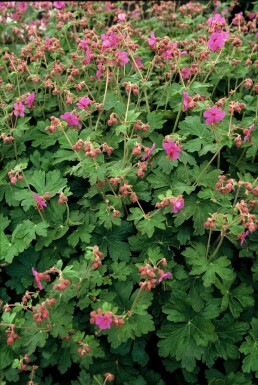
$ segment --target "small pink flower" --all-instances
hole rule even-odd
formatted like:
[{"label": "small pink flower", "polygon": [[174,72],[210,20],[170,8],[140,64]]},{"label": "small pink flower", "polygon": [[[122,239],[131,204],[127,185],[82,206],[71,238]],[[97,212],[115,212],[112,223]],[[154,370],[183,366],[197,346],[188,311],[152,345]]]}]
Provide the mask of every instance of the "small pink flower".
[{"label": "small pink flower", "polygon": [[32,194],[34,199],[36,200],[38,208],[41,210],[43,210],[47,205],[44,200],[44,198],[35,193]]},{"label": "small pink flower", "polygon": [[255,128],[254,123],[253,123],[248,130],[245,136],[244,137],[244,142],[245,142],[250,138],[251,134],[251,133],[254,129]]},{"label": "small pink flower", "polygon": [[90,104],[92,103],[91,99],[90,99],[87,97],[84,97],[80,98],[78,103],[77,104],[78,108],[81,109],[87,109]]},{"label": "small pink flower", "polygon": [[229,31],[225,31],[227,32],[216,32],[212,33],[209,40],[207,44],[208,48],[209,48],[213,51],[217,51],[223,48],[224,47],[226,38],[228,37]]},{"label": "small pink flower", "polygon": [[28,2],[18,2],[18,11],[22,13],[25,13],[28,7]]},{"label": "small pink flower", "polygon": [[118,45],[118,41],[117,37],[114,32],[111,32],[107,34],[103,34],[102,33],[101,38],[103,42],[102,44],[104,48],[116,47]]},{"label": "small pink flower", "polygon": [[148,39],[148,43],[150,47],[153,47],[156,43],[156,38],[154,33],[153,30],[150,34],[150,38]]},{"label": "small pink flower", "polygon": [[186,111],[190,108],[189,104],[192,100],[192,99],[187,92],[183,92],[183,110]]},{"label": "small pink flower", "polygon": [[140,57],[136,57],[135,60],[136,63],[139,69],[143,69],[144,67],[141,61],[142,59]]},{"label": "small pink flower", "polygon": [[69,126],[81,127],[79,123],[79,119],[78,116],[73,114],[69,112],[64,113],[66,114],[61,115],[61,118],[65,120]]},{"label": "small pink flower", "polygon": [[96,318],[95,324],[102,330],[106,329],[110,329],[111,325],[113,321],[112,317],[112,313],[108,312],[107,312],[103,315],[99,314]]},{"label": "small pink flower", "polygon": [[182,78],[185,79],[189,79],[191,76],[191,71],[188,67],[184,67],[181,71]]},{"label": "small pink flower", "polygon": [[65,1],[54,1],[53,4],[55,8],[60,9],[64,9],[65,7]]},{"label": "small pink flower", "polygon": [[15,116],[19,116],[23,117],[25,116],[24,111],[25,111],[25,107],[23,103],[18,101],[18,102],[14,104],[14,112],[13,112]]},{"label": "small pink flower", "polygon": [[102,63],[99,63],[97,66],[98,70],[96,72],[96,78],[99,79],[100,79],[100,78],[102,74]]},{"label": "small pink flower", "polygon": [[172,51],[173,50],[169,49],[165,51],[163,57],[164,55],[164,58],[168,60],[172,59]]},{"label": "small pink flower", "polygon": [[172,139],[167,140],[169,141],[164,142],[162,148],[166,151],[168,158],[173,159],[178,159],[181,151],[182,149],[181,147],[176,145]]},{"label": "small pink flower", "polygon": [[156,146],[154,142],[151,148],[146,147],[145,149],[145,153],[147,153],[140,159],[143,161],[144,161],[149,158],[151,154],[155,148]]},{"label": "small pink flower", "polygon": [[28,95],[26,99],[25,104],[28,105],[28,108],[32,108],[35,98],[35,94],[33,91],[32,93]]},{"label": "small pink flower", "polygon": [[177,198],[173,198],[169,201],[172,203],[173,207],[173,213],[177,213],[179,210],[183,209],[184,205],[184,200],[182,196],[178,196]]},{"label": "small pink flower", "polygon": [[207,20],[207,23],[210,27],[213,23],[214,24],[218,22],[222,25],[226,25],[225,24],[226,21],[224,17],[223,17],[219,14],[215,14],[215,15]]},{"label": "small pink flower", "polygon": [[240,240],[240,245],[243,246],[244,241],[245,243],[245,238],[249,235],[249,231],[248,230],[243,233],[238,235],[238,237]]},{"label": "small pink flower", "polygon": [[167,273],[163,273],[157,281],[160,282],[161,282],[165,279],[169,279],[172,275],[172,273],[170,272],[165,272]]},{"label": "small pink flower", "polygon": [[86,55],[84,62],[84,64],[90,64],[91,60],[91,53],[90,49],[86,49],[85,53]]},{"label": "small pink flower", "polygon": [[126,14],[125,13],[121,13],[119,14],[118,15],[118,20],[121,21],[126,21]]},{"label": "small pink flower", "polygon": [[206,118],[205,123],[208,124],[216,123],[222,120],[225,116],[225,112],[220,110],[215,106],[212,107],[212,108],[204,112],[204,117]]},{"label": "small pink flower", "polygon": [[36,285],[37,285],[40,290],[42,290],[44,288],[42,284],[41,283],[39,274],[32,266],[32,272],[34,276]]},{"label": "small pink flower", "polygon": [[119,57],[120,61],[120,65],[122,66],[128,63],[129,62],[129,58],[127,56],[127,52],[123,51],[117,51],[116,54]]}]

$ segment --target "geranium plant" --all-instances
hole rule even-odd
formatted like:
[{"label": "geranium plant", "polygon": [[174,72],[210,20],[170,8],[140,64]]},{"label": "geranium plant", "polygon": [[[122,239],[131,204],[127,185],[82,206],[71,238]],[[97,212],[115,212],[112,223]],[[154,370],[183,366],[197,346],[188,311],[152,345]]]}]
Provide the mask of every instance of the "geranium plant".
[{"label": "geranium plant", "polygon": [[0,300],[0,385],[16,384],[33,385],[132,384],[137,385],[168,384],[251,385],[258,381],[257,255],[258,137],[257,29],[258,3],[254,1],[246,12],[236,12],[237,1],[187,2],[183,4],[174,1],[146,2],[45,1],[41,2],[1,2],[0,7],[0,70],[1,151],[0,192],[0,255],[1,277]]}]

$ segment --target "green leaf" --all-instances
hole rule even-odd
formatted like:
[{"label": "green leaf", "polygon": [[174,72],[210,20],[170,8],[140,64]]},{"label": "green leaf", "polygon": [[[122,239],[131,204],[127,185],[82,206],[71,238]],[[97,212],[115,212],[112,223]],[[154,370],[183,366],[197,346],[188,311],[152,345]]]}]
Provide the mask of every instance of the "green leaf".
[{"label": "green leaf", "polygon": [[152,217],[148,218],[148,217],[138,222],[137,222],[136,226],[138,230],[139,230],[141,234],[147,234],[150,239],[153,235],[156,227],[157,228],[164,230],[166,228],[164,223],[163,223],[166,219],[161,213],[157,213]]},{"label": "green leaf", "polygon": [[246,356],[243,361],[242,369],[244,373],[256,372],[255,373],[255,377],[258,378],[258,320],[257,318],[253,318],[251,322],[252,329],[249,331],[249,335],[245,338],[245,342],[243,342],[239,349],[241,353],[242,353]]},{"label": "green leaf", "polygon": [[71,246],[76,247],[79,242],[80,241],[86,243],[90,243],[91,238],[91,234],[95,227],[94,225],[84,224],[82,225],[77,227],[77,228],[73,233],[68,236],[68,244]]},{"label": "green leaf", "polygon": [[67,179],[62,177],[59,170],[50,171],[46,173],[45,171],[40,170],[36,170],[31,177],[28,177],[28,183],[31,184],[39,195],[42,195],[47,192],[52,193],[56,193],[62,190],[66,187],[67,181]]}]

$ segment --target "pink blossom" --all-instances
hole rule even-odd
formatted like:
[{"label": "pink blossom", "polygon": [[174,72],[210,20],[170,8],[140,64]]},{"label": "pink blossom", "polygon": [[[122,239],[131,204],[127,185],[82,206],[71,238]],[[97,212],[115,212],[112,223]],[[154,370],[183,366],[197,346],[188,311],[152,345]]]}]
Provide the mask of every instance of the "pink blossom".
[{"label": "pink blossom", "polygon": [[53,4],[55,8],[60,9],[64,9],[65,7],[65,1],[54,1]]},{"label": "pink blossom", "polygon": [[102,33],[101,38],[103,42],[102,44],[104,48],[116,47],[118,45],[118,41],[117,37],[114,32],[111,32],[107,34],[103,34]]},{"label": "pink blossom", "polygon": [[84,39],[83,39],[81,40],[80,40],[79,44],[79,48],[82,49],[86,50],[88,46],[87,47],[88,41]]},{"label": "pink blossom", "polygon": [[189,104],[192,100],[192,99],[187,92],[183,92],[183,110],[186,111],[190,108]]},{"label": "pink blossom", "polygon": [[135,60],[136,63],[139,69],[144,69],[144,67],[141,61],[142,59],[140,57],[136,57]]},{"label": "pink blossom", "polygon": [[112,317],[112,313],[108,312],[107,312],[103,315],[99,314],[96,318],[95,324],[102,330],[106,329],[110,329],[111,325],[113,321]]},{"label": "pink blossom", "polygon": [[220,110],[215,106],[212,107],[212,108],[204,112],[204,117],[206,118],[205,123],[208,124],[216,123],[222,120],[225,116],[225,112]]},{"label": "pink blossom", "polygon": [[26,99],[25,104],[28,105],[28,108],[32,108],[35,98],[35,94],[33,91],[32,93],[28,95]]},{"label": "pink blossom", "polygon": [[225,32],[215,32],[210,35],[210,38],[207,44],[208,48],[209,48],[213,51],[217,51],[224,47],[225,43],[225,40],[228,36],[229,32],[227,31]]},{"label": "pink blossom", "polygon": [[158,280],[158,282],[161,282],[165,279],[169,279],[172,275],[172,273],[170,272],[165,272],[167,273],[163,273]]},{"label": "pink blossom", "polygon": [[65,120],[69,126],[71,126],[80,127],[79,120],[78,116],[73,114],[69,112],[64,113],[66,114],[61,115],[61,118]]},{"label": "pink blossom", "polygon": [[245,136],[244,137],[244,142],[246,142],[250,137],[251,133],[254,129],[255,128],[254,123],[249,127],[249,128]]},{"label": "pink blossom", "polygon": [[149,158],[151,154],[155,148],[156,146],[154,142],[151,148],[147,147],[145,149],[145,155],[140,159],[144,161]]},{"label": "pink blossom", "polygon": [[150,38],[148,39],[148,43],[150,47],[153,47],[156,43],[156,38],[154,33],[153,30],[150,34]]},{"label": "pink blossom", "polygon": [[86,53],[85,51],[86,56],[84,62],[84,64],[90,64],[91,60],[91,53],[90,49],[86,49]]},{"label": "pink blossom", "polygon": [[102,63],[99,63],[97,66],[98,70],[96,71],[96,75],[97,79],[100,79],[102,72]]},{"label": "pink blossom", "polygon": [[38,208],[41,210],[43,210],[45,206],[46,208],[47,206],[47,205],[44,200],[44,198],[35,193],[32,194],[34,199],[36,200]]},{"label": "pink blossom", "polygon": [[172,203],[173,207],[173,213],[176,213],[184,207],[184,200],[182,196],[181,195],[176,198],[171,198],[170,202]]},{"label": "pink blossom", "polygon": [[164,142],[162,148],[166,151],[168,158],[173,159],[178,159],[181,151],[182,150],[181,147],[176,145],[172,139],[167,140],[169,141]]},{"label": "pink blossom", "polygon": [[218,22],[223,25],[225,25],[226,20],[225,20],[224,16],[223,18],[220,14],[215,14],[215,15],[207,20],[207,23],[210,27],[213,23],[214,24]]},{"label": "pink blossom", "polygon": [[24,111],[25,111],[25,107],[23,103],[19,101],[18,102],[14,104],[14,114],[15,116],[19,116],[23,117],[25,116]]},{"label": "pink blossom", "polygon": [[249,231],[248,230],[243,233],[238,235],[238,237],[240,240],[240,245],[242,246],[245,241],[245,238],[249,235]]},{"label": "pink blossom", "polygon": [[77,104],[78,108],[81,109],[87,109],[87,108],[92,102],[90,98],[86,97],[81,97],[83,98],[80,98],[78,103]]},{"label": "pink blossom", "polygon": [[39,273],[32,267],[32,272],[34,276],[36,284],[41,291],[43,288],[44,288],[42,284],[41,285],[40,277]]},{"label": "pink blossom", "polygon": [[18,2],[18,11],[22,13],[25,13],[28,7],[28,2]]},{"label": "pink blossom", "polygon": [[125,13],[121,13],[119,14],[118,15],[118,20],[121,21],[126,21],[126,14]]},{"label": "pink blossom", "polygon": [[123,51],[117,51],[116,54],[119,58],[120,60],[120,64],[121,66],[127,64],[129,62],[129,58],[127,56],[127,52]]},{"label": "pink blossom", "polygon": [[173,50],[169,49],[165,51],[163,57],[164,55],[164,58],[168,60],[172,59],[172,51]]},{"label": "pink blossom", "polygon": [[184,67],[181,71],[182,78],[185,79],[189,79],[191,76],[191,71],[188,67]]}]

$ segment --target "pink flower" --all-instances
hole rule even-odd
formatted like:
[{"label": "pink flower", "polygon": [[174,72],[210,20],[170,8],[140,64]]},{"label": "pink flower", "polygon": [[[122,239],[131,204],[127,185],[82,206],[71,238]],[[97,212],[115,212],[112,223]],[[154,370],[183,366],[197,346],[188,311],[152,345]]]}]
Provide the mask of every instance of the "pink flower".
[{"label": "pink flower", "polygon": [[204,117],[206,118],[205,123],[208,124],[216,123],[222,120],[225,116],[225,112],[220,110],[215,106],[212,107],[212,108],[204,112]]},{"label": "pink flower", "polygon": [[61,118],[65,120],[69,126],[71,126],[80,127],[79,120],[78,116],[75,115],[69,112],[64,113],[66,114],[61,115]]},{"label": "pink flower", "polygon": [[156,146],[154,142],[151,148],[146,147],[145,149],[145,153],[147,153],[140,159],[144,161],[149,158],[151,154],[155,148]]},{"label": "pink flower", "polygon": [[207,44],[208,48],[209,48],[213,51],[217,51],[224,47],[225,43],[225,40],[228,36],[229,32],[227,31],[225,32],[216,32],[212,33],[209,40]]},{"label": "pink flower", "polygon": [[107,312],[103,315],[99,314],[96,318],[95,324],[102,330],[106,329],[110,329],[111,325],[113,321],[112,317],[112,313],[108,312]]},{"label": "pink flower", "polygon": [[182,196],[181,195],[176,198],[171,198],[170,201],[173,206],[173,213],[176,213],[184,207],[184,200]]},{"label": "pink flower", "polygon": [[128,63],[129,62],[129,58],[127,56],[127,52],[123,51],[117,51],[116,54],[119,57],[120,61],[120,66],[122,66]]},{"label": "pink flower", "polygon": [[111,32],[107,34],[103,34],[102,33],[101,38],[103,42],[102,44],[104,48],[116,47],[118,44],[118,40],[114,32]]},{"label": "pink flower", "polygon": [[84,64],[90,64],[91,60],[91,53],[90,49],[86,49],[86,53],[85,51],[86,56],[84,62]]},{"label": "pink flower", "polygon": [[27,9],[28,5],[28,3],[26,2],[18,2],[18,11],[22,13],[25,13]]},{"label": "pink flower", "polygon": [[63,1],[54,1],[53,4],[55,8],[60,9],[64,9],[65,7],[65,2]]},{"label": "pink flower", "polygon": [[226,22],[224,17],[223,17],[219,14],[215,14],[215,15],[207,20],[207,23],[210,27],[213,24],[215,24],[219,22],[221,25],[225,25],[225,21]]},{"label": "pink flower", "polygon": [[172,275],[172,273],[170,272],[165,272],[167,273],[163,273],[158,280],[158,282],[161,282],[165,279],[169,279]]},{"label": "pink flower", "polygon": [[24,111],[25,111],[25,107],[23,103],[18,101],[18,102],[14,104],[14,114],[15,116],[19,116],[23,117],[25,116]]},{"label": "pink flower", "polygon": [[34,199],[37,201],[37,205],[40,210],[42,210],[48,205],[45,202],[43,197],[38,195],[39,194],[34,193],[32,194]]},{"label": "pink flower", "polygon": [[186,111],[190,108],[189,104],[192,100],[192,99],[187,92],[183,92],[183,110]]},{"label": "pink flower", "polygon": [[39,273],[32,267],[32,272],[34,276],[36,285],[37,285],[40,290],[42,290],[44,288],[42,284],[41,285],[40,277]]},{"label": "pink flower", "polygon": [[182,78],[185,79],[189,79],[191,76],[191,70],[189,68],[185,67],[181,70],[181,72]]},{"label": "pink flower", "polygon": [[96,71],[96,75],[97,79],[100,79],[102,72],[102,63],[99,63],[97,66],[98,70]]},{"label": "pink flower", "polygon": [[35,98],[35,94],[33,91],[32,93],[28,95],[26,99],[25,104],[28,105],[28,108],[32,108]]},{"label": "pink flower", "polygon": [[182,149],[181,147],[176,145],[172,139],[167,140],[169,141],[164,142],[162,148],[166,151],[168,158],[173,159],[178,159],[181,151]]},{"label": "pink flower", "polygon": [[172,51],[173,50],[169,49],[165,51],[163,57],[164,55],[164,58],[168,60],[172,59]]},{"label": "pink flower", "polygon": [[142,59],[140,57],[136,57],[135,60],[136,63],[139,69],[143,69],[144,67],[141,61]]},{"label": "pink flower", "polygon": [[250,137],[251,133],[254,129],[255,128],[254,123],[253,123],[247,131],[246,135],[244,137],[244,142],[246,142]]},{"label": "pink flower", "polygon": [[249,231],[248,230],[243,233],[238,235],[238,237],[240,240],[240,245],[242,246],[245,241],[245,238],[249,235]]},{"label": "pink flower", "polygon": [[78,108],[81,109],[87,109],[88,107],[92,102],[88,97],[84,97],[80,98],[78,103],[77,104]]},{"label": "pink flower", "polygon": [[121,21],[126,21],[126,14],[125,13],[121,13],[119,14],[118,15],[118,20]]},{"label": "pink flower", "polygon": [[154,33],[153,30],[150,34],[150,38],[148,39],[148,43],[150,47],[153,47],[156,43],[156,38]]}]

